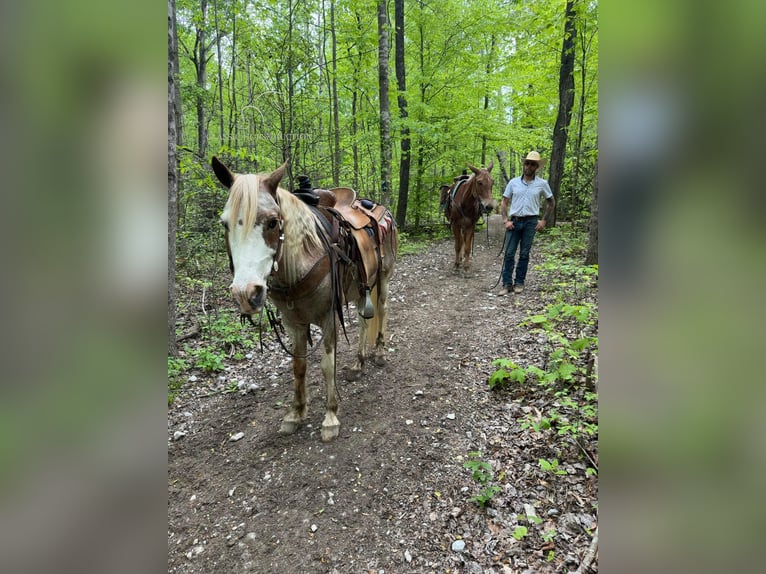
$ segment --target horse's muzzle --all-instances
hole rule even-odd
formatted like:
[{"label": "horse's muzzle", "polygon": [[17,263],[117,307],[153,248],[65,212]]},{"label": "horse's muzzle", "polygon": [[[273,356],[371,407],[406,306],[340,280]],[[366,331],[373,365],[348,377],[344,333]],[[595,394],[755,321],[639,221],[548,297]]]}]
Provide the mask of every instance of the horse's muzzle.
[{"label": "horse's muzzle", "polygon": [[498,204],[494,199],[492,199],[485,203],[482,203],[482,210],[485,215],[489,215],[490,214],[497,208]]},{"label": "horse's muzzle", "polygon": [[252,283],[248,283],[244,289],[232,285],[230,288],[235,301],[239,306],[242,313],[246,315],[256,314],[260,312],[264,304],[266,290],[263,285]]}]

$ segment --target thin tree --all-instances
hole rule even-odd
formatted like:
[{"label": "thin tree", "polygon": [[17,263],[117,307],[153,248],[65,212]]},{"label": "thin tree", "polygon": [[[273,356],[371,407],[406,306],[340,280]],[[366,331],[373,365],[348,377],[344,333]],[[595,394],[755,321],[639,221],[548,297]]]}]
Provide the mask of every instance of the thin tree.
[{"label": "thin tree", "polygon": [[[490,78],[492,73],[492,64],[494,57],[494,53],[496,45],[496,39],[494,34],[492,34],[490,40],[490,46],[485,71],[487,82]],[[486,159],[487,137],[486,133],[482,133],[481,138],[481,164],[486,166]],[[489,89],[487,88],[484,93],[483,108],[485,115],[489,107]]]},{"label": "thin tree", "polygon": [[593,184],[593,193],[591,201],[589,228],[589,239],[585,262],[586,265],[592,265],[598,263],[598,158],[595,165]]},{"label": "thin tree", "polygon": [[[564,35],[562,45],[559,81],[559,108],[554,128],[551,157],[549,183],[557,204],[563,175],[568,133],[574,102],[574,47],[576,35],[576,23],[575,0],[567,0],[565,18]],[[549,225],[556,225],[556,210],[554,210]]]},{"label": "thin tree", "polygon": [[167,294],[168,330],[168,355],[177,356],[177,345],[175,332],[176,322],[175,266],[178,205],[177,201],[178,193],[178,178],[176,112],[178,105],[176,101],[177,94],[176,83],[178,57],[175,6],[175,0],[168,0],[168,241]]},{"label": "thin tree", "polygon": [[216,51],[218,64],[217,68],[218,88],[219,128],[219,146],[224,145],[224,116],[223,93],[223,78],[222,74],[223,68],[221,41],[221,33],[219,25],[218,10],[218,0],[213,0]]},{"label": "thin tree", "polygon": [[381,176],[381,202],[387,205],[391,204],[391,165],[392,157],[390,133],[390,115],[388,74],[389,58],[388,21],[385,0],[379,0],[377,13],[378,19],[378,68],[379,90],[380,126]]},{"label": "thin tree", "polygon": [[199,23],[196,28],[194,47],[192,51],[186,51],[195,68],[197,88],[195,98],[197,121],[197,133],[198,155],[202,158],[206,157],[208,142],[208,134],[205,113],[205,95],[207,91],[207,63],[211,56],[209,52],[210,45],[207,43],[206,30],[207,8],[207,0],[200,0],[200,16]]},{"label": "thin tree", "polygon": [[402,121],[400,145],[401,149],[399,176],[399,188],[396,215],[397,224],[402,228],[405,224],[408,202],[410,162],[410,132],[407,122],[408,115],[406,93],[405,51],[404,0],[395,0],[395,62],[398,91],[397,100]]},{"label": "thin tree", "polygon": [[579,29],[580,76],[580,83],[579,114],[577,118],[577,136],[575,148],[576,152],[573,170],[573,179],[571,188],[570,211],[570,218],[573,222],[577,215],[577,197],[578,181],[580,173],[580,166],[582,159],[582,150],[584,123],[587,96],[589,92],[587,85],[588,61],[591,45],[596,33],[595,25],[588,34],[587,23],[587,17],[582,17]]},{"label": "thin tree", "polygon": [[333,144],[333,151],[332,174],[334,186],[339,186],[341,157],[340,146],[339,111],[337,84],[337,42],[335,24],[335,2],[331,0],[330,7],[330,22],[332,58],[332,108],[334,137]]}]

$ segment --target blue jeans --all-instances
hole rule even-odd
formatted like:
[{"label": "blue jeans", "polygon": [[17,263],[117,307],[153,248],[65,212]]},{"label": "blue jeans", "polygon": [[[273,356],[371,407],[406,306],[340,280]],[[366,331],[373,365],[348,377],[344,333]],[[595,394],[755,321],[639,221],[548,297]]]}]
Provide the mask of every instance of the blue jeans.
[{"label": "blue jeans", "polygon": [[[512,285],[524,285],[528,267],[530,251],[535,233],[535,229],[539,219],[534,217],[529,219],[513,221],[514,229],[506,231],[506,246],[502,276],[502,281],[503,285],[509,287]],[[520,244],[519,257],[516,266],[516,273],[515,282],[513,282],[514,260],[517,248]]]}]

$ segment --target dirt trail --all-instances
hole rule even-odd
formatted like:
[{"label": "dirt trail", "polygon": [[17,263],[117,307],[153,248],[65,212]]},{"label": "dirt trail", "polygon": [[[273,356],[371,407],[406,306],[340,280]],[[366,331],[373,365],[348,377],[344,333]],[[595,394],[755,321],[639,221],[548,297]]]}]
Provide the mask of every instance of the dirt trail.
[{"label": "dirt trail", "polygon": [[[310,406],[307,424],[289,437],[277,433],[292,393],[289,359],[274,343],[247,363],[232,363],[218,384],[237,379],[259,387],[248,394],[181,394],[168,412],[168,571],[174,573],[255,572],[259,573],[474,572],[563,572],[576,565],[591,540],[584,528],[595,527],[596,479],[588,478],[577,451],[562,452],[543,439],[535,443],[526,438],[517,421],[530,408],[542,408],[545,399],[531,392],[524,397],[490,392],[487,385],[493,359],[506,356],[527,364],[542,353],[539,335],[517,326],[528,312],[545,306],[534,269],[536,244],[524,294],[500,298],[488,293],[498,276],[502,259],[496,257],[502,240],[499,215],[491,217],[489,246],[484,231],[476,235],[472,277],[463,277],[452,272],[453,250],[451,242],[438,243],[426,253],[401,257],[391,287],[388,364],[380,369],[369,362],[359,382],[346,382],[343,369],[353,363],[355,324],[349,325],[350,346],[343,341],[338,346],[341,430],[338,439],[326,445],[319,438],[325,402],[318,354],[309,361]],[[463,465],[471,451],[480,451],[491,464],[501,491],[486,510],[469,500],[479,489]],[[554,487],[540,478],[537,459],[555,455],[570,463],[572,472]],[[534,506],[544,523],[531,535],[518,542],[511,534],[530,505]],[[549,563],[541,534],[545,528],[556,528],[555,557]],[[463,552],[451,549],[458,539],[465,543]],[[567,529],[561,517],[580,523]],[[230,442],[231,435],[244,432],[242,440]]]}]

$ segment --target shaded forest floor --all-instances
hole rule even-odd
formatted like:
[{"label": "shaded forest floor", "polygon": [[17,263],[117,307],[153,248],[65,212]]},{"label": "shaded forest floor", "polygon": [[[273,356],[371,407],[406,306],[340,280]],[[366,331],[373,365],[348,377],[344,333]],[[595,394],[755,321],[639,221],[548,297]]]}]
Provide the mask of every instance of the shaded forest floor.
[{"label": "shaded forest floor", "polygon": [[[277,432],[292,396],[290,361],[271,336],[265,336],[263,355],[253,349],[251,360],[226,360],[220,372],[186,371],[183,385],[168,412],[168,573],[256,572],[261,573],[338,573],[467,572],[476,574],[575,571],[588,552],[597,524],[597,414],[582,407],[593,400],[594,388],[575,373],[572,382],[541,385],[535,380],[489,387],[495,359],[507,358],[520,366],[550,367],[555,348],[550,335],[522,321],[544,312],[549,305],[563,301],[572,305],[597,304],[596,282],[592,279],[575,282],[555,269],[544,272],[533,268],[554,245],[547,233],[536,236],[525,293],[498,298],[490,291],[500,272],[501,223],[498,215],[491,218],[489,245],[483,230],[476,236],[472,276],[453,273],[453,243],[438,241],[425,252],[400,257],[391,288],[388,364],[381,368],[368,363],[359,382],[345,382],[344,368],[353,362],[356,312],[349,312],[349,346],[343,339],[338,348],[341,430],[335,442],[322,444],[319,434],[325,407],[318,352],[309,362],[310,409],[307,423],[293,435],[283,436]],[[560,332],[571,331],[570,338],[596,334],[596,324],[561,323]],[[573,266],[580,265],[584,254],[576,249],[567,254]],[[583,354],[578,368],[584,369],[589,355]]]}]

